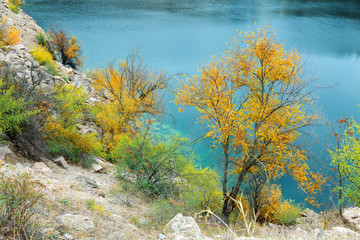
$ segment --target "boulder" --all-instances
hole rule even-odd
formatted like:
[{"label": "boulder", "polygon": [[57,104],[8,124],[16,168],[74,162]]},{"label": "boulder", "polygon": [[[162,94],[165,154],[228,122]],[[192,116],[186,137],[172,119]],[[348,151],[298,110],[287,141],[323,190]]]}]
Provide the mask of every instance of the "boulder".
[{"label": "boulder", "polygon": [[94,188],[99,188],[100,186],[101,185],[94,180],[82,175],[78,175],[75,179],[79,182],[85,183],[87,187]]},{"label": "boulder", "polygon": [[53,171],[42,162],[36,162],[33,167],[36,170],[42,173],[51,178],[56,178],[56,177]]},{"label": "boulder", "polygon": [[65,169],[67,169],[69,166],[64,157],[62,156],[61,156],[57,158],[52,161],[58,164],[58,165]]},{"label": "boulder", "polygon": [[350,224],[350,226],[356,229],[360,230],[360,208],[356,207],[352,208],[348,208],[344,209],[343,214],[344,221]]},{"label": "boulder", "polygon": [[203,235],[200,229],[195,220],[191,217],[185,217],[180,213],[179,213],[166,225],[163,231],[163,234],[168,238],[166,239],[177,240],[211,240],[211,238],[209,238]]},{"label": "boulder", "polygon": [[81,215],[77,215],[68,213],[57,217],[55,222],[58,227],[63,227],[76,230],[82,232],[91,232],[95,230],[95,225],[94,223],[89,217]]}]

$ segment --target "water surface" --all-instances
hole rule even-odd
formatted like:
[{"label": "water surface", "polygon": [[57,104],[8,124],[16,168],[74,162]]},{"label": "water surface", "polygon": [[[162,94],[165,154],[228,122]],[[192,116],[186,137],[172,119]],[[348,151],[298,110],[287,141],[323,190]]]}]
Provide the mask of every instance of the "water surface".
[{"label": "water surface", "polygon": [[[116,59],[124,59],[131,50],[140,49],[145,63],[154,68],[164,70],[170,75],[179,73],[190,75],[195,74],[199,66],[210,59],[211,55],[218,54],[225,48],[229,38],[234,37],[238,30],[246,30],[249,25],[252,29],[255,20],[258,24],[264,23],[276,29],[278,39],[285,42],[286,49],[295,48],[303,54],[306,72],[326,86],[334,86],[317,92],[319,112],[327,122],[348,115],[358,117],[360,98],[360,1],[300,0],[196,0],[31,0],[27,0],[26,10],[45,30],[54,27],[63,28],[83,42],[83,48],[86,59],[85,68],[102,67]],[[169,103],[167,107],[169,112],[176,117],[176,130],[193,139],[198,132],[193,123],[194,113],[179,114],[173,104]],[[211,155],[208,147],[203,144],[196,147],[196,152],[200,157],[197,162],[204,165],[211,165],[216,159]],[[325,156],[322,147],[314,147],[311,156],[314,161],[322,161]],[[290,197],[297,195],[293,191],[293,185],[283,185]],[[318,135],[324,135],[321,127],[311,131]],[[319,146],[326,141],[320,138]]]}]

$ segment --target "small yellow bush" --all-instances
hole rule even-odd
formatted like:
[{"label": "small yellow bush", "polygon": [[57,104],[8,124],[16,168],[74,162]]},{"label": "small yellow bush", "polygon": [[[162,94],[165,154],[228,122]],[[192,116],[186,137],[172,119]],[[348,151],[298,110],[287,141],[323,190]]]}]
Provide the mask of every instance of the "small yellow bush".
[{"label": "small yellow bush", "polygon": [[55,65],[52,54],[48,51],[42,46],[38,45],[32,49],[31,53],[35,59],[36,60],[41,64],[39,65],[44,65],[48,64]]},{"label": "small yellow bush", "polygon": [[15,45],[19,43],[20,39],[19,35],[21,31],[17,29],[13,26],[11,27],[7,26],[7,18],[2,18],[0,24],[0,47],[11,45]]},{"label": "small yellow bush", "polygon": [[269,185],[262,188],[260,196],[261,206],[258,213],[258,220],[261,222],[266,221],[270,222],[274,222],[275,220],[275,216],[281,204],[282,193],[280,188],[278,185],[272,184],[273,185]]}]

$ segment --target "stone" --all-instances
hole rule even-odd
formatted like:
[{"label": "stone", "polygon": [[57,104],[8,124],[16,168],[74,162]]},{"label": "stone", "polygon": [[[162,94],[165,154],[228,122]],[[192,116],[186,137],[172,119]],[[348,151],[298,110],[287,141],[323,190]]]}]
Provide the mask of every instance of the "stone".
[{"label": "stone", "polygon": [[101,189],[95,188],[94,191],[96,194],[104,198],[105,198],[105,192]]},{"label": "stone", "polygon": [[344,227],[338,226],[337,227],[333,227],[330,232],[334,234],[331,235],[337,235],[337,236],[345,238],[346,237],[351,237],[353,239],[360,239],[360,234],[350,229]]},{"label": "stone", "polygon": [[238,238],[234,238],[234,240],[262,240],[260,238],[252,237],[236,237]]},{"label": "stone", "polygon": [[103,168],[100,164],[93,164],[92,167],[93,171],[96,172],[100,172]]},{"label": "stone", "polygon": [[360,208],[356,207],[352,208],[348,208],[344,209],[343,213],[342,217],[343,215],[344,220],[350,224],[350,226],[354,227],[356,229],[360,230]]},{"label": "stone", "polygon": [[69,166],[64,157],[62,156],[60,156],[53,160],[53,162],[57,163],[58,165],[65,169],[67,169]]},{"label": "stone", "polygon": [[33,167],[36,170],[42,173],[51,178],[56,178],[56,177],[53,171],[42,162],[36,162]]},{"label": "stone", "polygon": [[6,162],[16,164],[16,162],[20,161],[21,159],[7,146],[4,146],[0,147],[0,160],[4,160]]},{"label": "stone", "polygon": [[158,239],[162,239],[161,240],[166,238],[167,237],[163,234],[161,232],[158,236]]},{"label": "stone", "polygon": [[188,240],[192,239],[197,240],[211,240],[211,238],[209,238],[203,235],[200,229],[195,220],[191,217],[185,217],[180,213],[179,213],[166,225],[163,231],[163,232],[166,236],[168,239],[177,240]]},{"label": "stone", "polygon": [[94,180],[82,175],[78,175],[75,179],[79,182],[81,182],[85,183],[87,187],[94,188],[99,188],[100,186],[101,185]]},{"label": "stone", "polygon": [[95,225],[94,223],[89,217],[81,215],[77,215],[68,213],[60,216],[56,218],[56,222],[57,226],[62,227],[64,227],[82,232],[91,232],[95,230]]},{"label": "stone", "polygon": [[65,233],[63,236],[64,240],[65,239],[71,240],[74,239],[73,236],[72,236],[69,234]]}]

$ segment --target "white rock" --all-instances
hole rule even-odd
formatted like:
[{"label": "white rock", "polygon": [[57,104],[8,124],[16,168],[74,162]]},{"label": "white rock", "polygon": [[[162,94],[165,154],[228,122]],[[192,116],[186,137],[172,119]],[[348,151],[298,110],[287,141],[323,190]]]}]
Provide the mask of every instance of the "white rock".
[{"label": "white rock", "polygon": [[163,232],[166,236],[168,239],[177,240],[191,240],[189,239],[198,240],[211,240],[211,238],[209,238],[203,235],[199,227],[195,221],[192,217],[185,217],[180,213],[179,213],[166,225],[163,231]]},{"label": "white rock", "polygon": [[360,234],[350,229],[344,227],[338,226],[337,227],[333,227],[331,230],[331,232],[332,232],[336,235],[342,237],[351,237],[355,239],[359,239],[360,238]]},{"label": "white rock", "polygon": [[53,161],[65,169],[67,169],[69,166],[64,157],[62,156],[59,157],[54,160]]},{"label": "white rock", "polygon": [[360,208],[356,207],[352,208],[348,208],[344,209],[342,217],[351,224],[350,225],[360,230]]},{"label": "white rock", "polygon": [[92,168],[94,171],[95,172],[99,172],[104,168],[99,164],[94,164],[93,163]]},{"label": "white rock", "polygon": [[51,178],[56,178],[56,177],[53,171],[42,162],[36,162],[33,167],[36,170],[42,173]]}]

